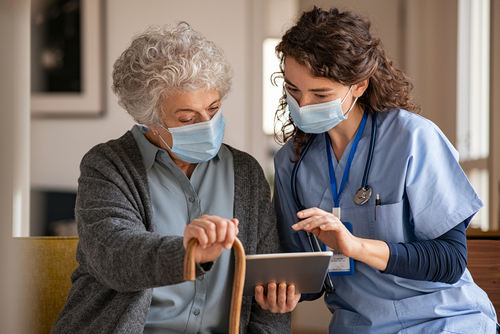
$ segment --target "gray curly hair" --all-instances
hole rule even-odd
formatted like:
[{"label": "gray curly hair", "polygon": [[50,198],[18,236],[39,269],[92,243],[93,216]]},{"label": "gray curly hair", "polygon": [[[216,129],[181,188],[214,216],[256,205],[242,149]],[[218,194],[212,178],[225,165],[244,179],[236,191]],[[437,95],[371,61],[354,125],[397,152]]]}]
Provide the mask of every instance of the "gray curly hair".
[{"label": "gray curly hair", "polygon": [[149,126],[163,123],[161,120],[163,99],[173,92],[191,92],[205,87],[218,91],[222,100],[230,90],[233,72],[231,66],[227,61],[222,49],[191,28],[187,22],[181,22],[174,26],[169,25],[159,26],[151,26],[142,33],[134,37],[130,45],[115,62],[113,68],[113,82],[112,89],[119,99],[119,103],[134,119],[137,123]]}]

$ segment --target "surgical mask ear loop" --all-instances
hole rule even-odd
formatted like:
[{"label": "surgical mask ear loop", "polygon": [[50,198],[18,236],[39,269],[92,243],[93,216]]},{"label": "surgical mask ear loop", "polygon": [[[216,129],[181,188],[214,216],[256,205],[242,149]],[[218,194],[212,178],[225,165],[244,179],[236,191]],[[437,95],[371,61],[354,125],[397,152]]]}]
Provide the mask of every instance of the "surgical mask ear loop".
[{"label": "surgical mask ear loop", "polygon": [[345,118],[348,114],[353,108],[358,98],[356,97],[353,103],[350,108],[344,115]]},{"label": "surgical mask ear loop", "polygon": [[341,104],[343,104],[343,103],[347,98],[351,91],[353,87],[353,86],[352,84],[348,92],[345,96],[341,101]]},{"label": "surgical mask ear loop", "polygon": [[[158,132],[156,134],[164,144],[168,147],[171,152],[172,150],[172,149],[166,142]],[[164,127],[163,125],[159,124],[160,126],[161,127],[167,131],[170,132],[168,129],[169,128]]]},{"label": "surgical mask ear loop", "polygon": [[[358,98],[357,96],[354,101],[348,111],[344,114],[343,115],[345,118],[348,114],[353,108]],[[344,98],[341,102],[341,106],[343,103],[347,98],[351,91],[353,87],[353,86],[352,84],[348,92]]]}]

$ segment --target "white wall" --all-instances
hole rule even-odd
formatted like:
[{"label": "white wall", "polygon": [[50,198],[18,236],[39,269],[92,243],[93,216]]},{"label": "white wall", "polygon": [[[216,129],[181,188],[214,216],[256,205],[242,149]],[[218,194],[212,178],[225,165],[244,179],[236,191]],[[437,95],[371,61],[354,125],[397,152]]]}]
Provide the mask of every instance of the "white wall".
[{"label": "white wall", "polygon": [[169,0],[107,0],[104,7],[104,79],[105,109],[102,117],[86,119],[68,118],[36,118],[31,121],[31,183],[33,187],[39,187],[63,190],[76,190],[79,173],[79,164],[83,155],[94,145],[118,137],[131,128],[134,123],[131,117],[117,105],[116,98],[110,89],[112,66],[116,59],[128,45],[133,35],[143,30],[150,24],[174,23],[182,20],[186,21],[225,50],[227,56],[234,68],[233,88],[223,106],[224,115],[227,120],[225,142],[239,149],[250,151],[251,144],[251,126],[246,121],[252,111],[248,107],[250,96],[246,94],[251,83],[250,72],[245,66],[249,62],[247,37],[252,32],[247,31],[248,21],[246,10],[248,0],[185,0],[181,1]]}]

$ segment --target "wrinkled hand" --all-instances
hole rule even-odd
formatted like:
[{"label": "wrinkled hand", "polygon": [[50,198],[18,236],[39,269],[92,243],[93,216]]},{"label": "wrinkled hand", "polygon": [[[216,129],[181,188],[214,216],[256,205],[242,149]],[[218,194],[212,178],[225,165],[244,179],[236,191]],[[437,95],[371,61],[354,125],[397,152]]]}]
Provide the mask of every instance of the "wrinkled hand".
[{"label": "wrinkled hand", "polygon": [[297,231],[301,229],[315,234],[324,244],[340,252],[346,256],[356,258],[356,254],[360,251],[361,245],[360,239],[351,234],[349,230],[345,226],[338,218],[331,213],[325,211],[318,208],[311,208],[297,212],[298,219],[303,219],[291,227]]},{"label": "wrinkled hand", "polygon": [[295,293],[295,285],[290,285],[288,286],[284,283],[280,283],[277,291],[276,283],[269,283],[268,286],[267,295],[264,295],[264,288],[260,285],[256,286],[255,291],[255,298],[258,303],[264,310],[268,310],[273,313],[284,313],[291,312],[296,306],[302,294]]},{"label": "wrinkled hand", "polygon": [[230,249],[239,231],[238,226],[239,222],[238,219],[227,219],[216,216],[203,215],[203,216],[193,220],[186,227],[184,231],[183,244],[185,249],[192,238],[198,239],[199,245],[196,249],[195,256],[195,261],[199,264],[215,261],[220,255],[224,249]]}]

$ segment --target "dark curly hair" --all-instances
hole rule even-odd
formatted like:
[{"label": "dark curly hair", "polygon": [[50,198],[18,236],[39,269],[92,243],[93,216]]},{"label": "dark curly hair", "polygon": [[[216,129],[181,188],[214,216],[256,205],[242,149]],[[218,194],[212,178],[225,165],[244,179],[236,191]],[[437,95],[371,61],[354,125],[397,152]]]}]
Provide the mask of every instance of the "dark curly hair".
[{"label": "dark curly hair", "polygon": [[[368,87],[362,96],[358,99],[358,103],[363,106],[367,106],[374,112],[382,112],[394,108],[400,108],[416,113],[420,113],[420,107],[411,97],[411,92],[413,85],[409,78],[400,70],[395,67],[384,51],[379,38],[372,36],[370,32],[371,23],[367,18],[350,11],[341,12],[333,6],[328,12],[315,6],[312,10],[303,13],[296,24],[285,33],[281,41],[276,48],[277,55],[280,60],[280,72],[273,74],[273,83],[278,78],[283,78],[285,74],[285,57],[290,57],[309,69],[313,76],[327,78],[348,86],[356,84],[369,79]],[[286,114],[286,97],[284,87],[283,92],[275,117],[275,125],[281,122],[281,130],[275,133],[275,141],[284,144],[288,139],[293,138],[293,150],[297,161],[300,156],[300,152],[307,140],[307,134],[303,132],[295,125],[291,116]]]}]

